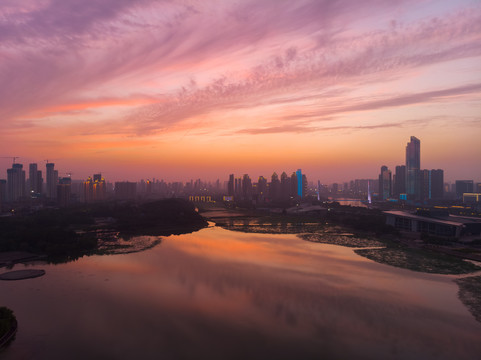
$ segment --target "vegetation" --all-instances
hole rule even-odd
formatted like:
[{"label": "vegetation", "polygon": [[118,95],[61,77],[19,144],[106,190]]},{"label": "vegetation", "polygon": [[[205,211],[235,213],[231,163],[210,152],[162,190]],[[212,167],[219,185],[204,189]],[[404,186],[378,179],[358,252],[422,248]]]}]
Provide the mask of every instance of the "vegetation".
[{"label": "vegetation", "polygon": [[168,199],[152,202],[143,203],[123,202],[113,202],[89,204],[63,209],[47,209],[31,213],[0,218],[0,251],[23,251],[48,255],[50,261],[56,262],[73,260],[83,255],[96,253],[99,242],[100,232],[106,229],[117,232],[120,236],[129,237],[137,235],[154,235],[158,236],[191,232],[204,228],[208,224],[195,210],[194,206],[190,202],[179,199]]},{"label": "vegetation", "polygon": [[455,280],[459,287],[458,295],[461,301],[465,304],[477,321],[481,322],[481,276],[476,276],[472,277],[467,277]]},{"label": "vegetation", "polygon": [[480,270],[480,267],[470,262],[465,261],[459,258],[440,253],[434,253],[419,249],[414,249],[402,246],[391,245],[385,248],[377,249],[361,249],[355,250],[356,253],[371,260],[384,264],[421,272],[441,274],[465,274]]},{"label": "vegetation", "polygon": [[[10,331],[16,324],[16,319],[13,313],[13,311],[5,307],[0,307],[0,339]],[[0,346],[3,345],[0,342]]]}]

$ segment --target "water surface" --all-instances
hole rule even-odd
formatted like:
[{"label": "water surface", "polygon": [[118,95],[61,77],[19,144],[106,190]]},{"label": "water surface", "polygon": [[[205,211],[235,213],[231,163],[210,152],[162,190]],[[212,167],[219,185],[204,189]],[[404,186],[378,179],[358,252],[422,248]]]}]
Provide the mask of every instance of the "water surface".
[{"label": "water surface", "polygon": [[[456,276],[425,274],[379,264],[359,256],[350,248],[304,241],[293,235],[249,234],[210,227],[195,233],[164,238],[161,244],[144,252],[119,255],[86,257],[72,263],[41,266],[47,274],[40,278],[11,282],[0,282],[0,304],[14,310],[20,326],[15,340],[1,355],[3,359],[208,359],[307,359],[311,358],[368,359],[478,359],[481,352],[481,326],[461,303],[457,296]],[[23,269],[24,265],[16,265],[14,270]]]}]

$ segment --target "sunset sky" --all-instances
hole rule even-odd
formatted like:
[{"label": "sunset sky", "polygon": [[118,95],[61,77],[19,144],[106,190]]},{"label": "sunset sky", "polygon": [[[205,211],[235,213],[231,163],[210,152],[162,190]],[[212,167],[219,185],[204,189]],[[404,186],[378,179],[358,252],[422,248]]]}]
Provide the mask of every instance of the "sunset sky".
[{"label": "sunset sky", "polygon": [[193,179],[226,180],[229,173],[271,176],[274,171],[290,173],[300,167],[310,180],[320,180],[325,183],[377,177],[382,164],[392,168],[405,163],[405,146],[412,134],[421,140],[421,168],[445,169],[445,180],[470,179],[481,182],[481,0],[362,0],[237,0],[170,1],[136,0],[1,0],[0,9],[0,178],[6,178],[6,168],[11,166],[13,156],[26,167],[36,161],[43,171],[46,158],[55,163],[61,177],[70,171],[77,180],[101,171],[107,180],[164,179],[168,181]]}]

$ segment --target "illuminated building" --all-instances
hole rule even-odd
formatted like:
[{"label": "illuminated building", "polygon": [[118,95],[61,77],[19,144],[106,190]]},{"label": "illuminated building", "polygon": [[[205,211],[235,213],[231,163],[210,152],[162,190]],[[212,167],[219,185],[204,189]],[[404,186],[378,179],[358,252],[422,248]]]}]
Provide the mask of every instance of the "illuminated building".
[{"label": "illuminated building", "polygon": [[301,168],[296,171],[297,185],[297,196],[301,198],[303,197],[303,180]]},{"label": "illuminated building", "polygon": [[106,184],[104,178],[101,177],[101,174],[94,174],[95,181],[90,176],[83,184],[83,198],[86,203],[93,202],[102,201],[106,199]]}]

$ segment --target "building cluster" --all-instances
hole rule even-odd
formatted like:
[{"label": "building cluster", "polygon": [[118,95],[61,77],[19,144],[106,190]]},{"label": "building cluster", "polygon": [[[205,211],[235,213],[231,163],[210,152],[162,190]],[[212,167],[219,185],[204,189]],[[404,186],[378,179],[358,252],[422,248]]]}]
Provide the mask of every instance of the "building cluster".
[{"label": "building cluster", "polygon": [[287,201],[291,199],[301,199],[307,196],[308,190],[307,176],[302,174],[302,170],[298,169],[289,176],[284,171],[279,178],[278,174],[274,172],[269,180],[263,176],[259,176],[257,182],[253,182],[247,173],[241,177],[235,178],[234,174],[230,174],[227,186],[227,200],[246,201],[254,201],[257,203],[267,203],[272,202]]},{"label": "building cluster", "polygon": [[406,147],[406,161],[405,165],[396,166],[394,176],[387,166],[382,166],[379,176],[378,189],[378,196],[379,200],[386,200],[390,199],[414,201],[439,200],[444,198],[444,171],[440,169],[421,169],[420,146],[420,140],[412,135],[410,141]]},{"label": "building cluster", "polygon": [[329,186],[321,183],[308,183],[306,175],[299,169],[290,174],[282,172],[280,176],[275,172],[268,178],[261,176],[254,182],[247,173],[238,178],[231,174],[226,182],[205,182],[199,179],[185,182],[167,182],[157,179],[136,182],[124,181],[109,183],[98,173],[85,180],[72,180],[70,175],[61,177],[55,168],[55,164],[46,160],[44,175],[36,163],[28,164],[28,179],[22,164],[15,162],[15,157],[11,168],[7,169],[7,179],[0,179],[0,208],[5,208],[5,204],[28,202],[64,206],[74,203],[84,202],[88,203],[114,199],[122,200],[155,199],[177,197],[200,201],[223,200],[241,202],[251,202],[257,205],[276,204],[299,200],[329,198],[372,199],[382,201],[404,201],[416,204],[429,202],[434,203],[443,200],[453,200],[479,204],[481,200],[481,183],[475,183],[471,180],[458,180],[453,184],[444,184],[444,171],[440,169],[421,169],[420,140],[412,136],[406,147],[406,164],[396,166],[394,173],[386,166],[382,166],[378,179],[358,179],[343,183],[334,183]]}]

